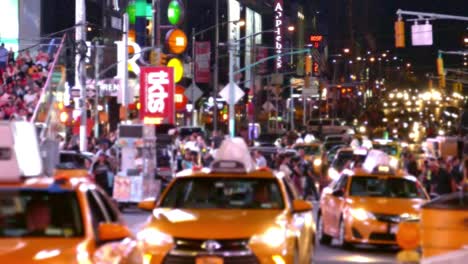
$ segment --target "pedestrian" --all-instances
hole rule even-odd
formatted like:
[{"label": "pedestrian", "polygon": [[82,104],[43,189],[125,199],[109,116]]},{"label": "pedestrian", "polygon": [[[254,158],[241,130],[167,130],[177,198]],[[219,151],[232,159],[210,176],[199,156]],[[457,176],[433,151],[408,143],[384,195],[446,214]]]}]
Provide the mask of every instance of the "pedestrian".
[{"label": "pedestrian", "polygon": [[1,43],[0,46],[0,71],[2,71],[3,72],[6,68],[8,60],[8,51],[5,47],[4,43]]},{"label": "pedestrian", "polygon": [[259,150],[254,150],[253,153],[253,157],[258,168],[259,167],[267,167],[267,161],[265,157],[261,154]]},{"label": "pedestrian", "polygon": [[453,180],[450,174],[446,171],[445,166],[445,164],[442,164],[436,161],[435,161],[430,164],[430,169],[432,173],[431,182],[431,193],[435,193],[439,195],[449,194],[455,190],[451,189],[453,188]]},{"label": "pedestrian", "polygon": [[98,159],[93,165],[91,170],[95,181],[97,185],[101,187],[109,196],[112,196],[112,188],[110,188],[109,180],[109,176],[108,174],[112,172],[112,166],[105,153],[101,152],[99,155]]},{"label": "pedestrian", "polygon": [[290,166],[291,174],[291,178],[297,190],[301,197],[304,197],[304,187],[306,183],[305,182],[305,178],[301,170],[300,163],[301,160],[299,156],[294,156],[293,158],[292,156],[289,166]]},{"label": "pedestrian", "polygon": [[302,148],[298,150],[298,155],[300,158],[299,166],[305,179],[304,193],[304,197],[307,198],[312,198],[315,200],[319,200],[320,195],[316,187],[316,183],[319,177],[316,175],[313,169],[313,166],[310,161],[308,161],[305,157],[305,152]]}]

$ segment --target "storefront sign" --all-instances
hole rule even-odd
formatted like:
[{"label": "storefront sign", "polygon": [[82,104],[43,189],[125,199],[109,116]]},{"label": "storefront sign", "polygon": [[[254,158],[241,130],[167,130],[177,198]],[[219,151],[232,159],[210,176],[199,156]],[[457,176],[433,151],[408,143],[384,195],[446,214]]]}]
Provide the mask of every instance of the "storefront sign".
[{"label": "storefront sign", "polygon": [[175,109],[174,102],[175,85],[174,84],[174,70],[170,67],[140,67],[140,102],[141,106],[140,113],[140,119],[146,124],[160,124],[165,123],[174,124]]},{"label": "storefront sign", "polygon": [[195,42],[195,51],[196,55],[195,68],[195,78],[197,83],[209,83],[210,81],[210,42]]},{"label": "storefront sign", "polygon": [[275,65],[276,70],[280,70],[282,67],[283,60],[281,56],[279,56],[283,53],[282,49],[283,49],[282,37],[283,25],[283,0],[276,0],[274,5],[275,7],[274,11],[275,17],[275,24],[274,22],[275,28],[275,50],[277,55],[280,55],[276,58]]}]

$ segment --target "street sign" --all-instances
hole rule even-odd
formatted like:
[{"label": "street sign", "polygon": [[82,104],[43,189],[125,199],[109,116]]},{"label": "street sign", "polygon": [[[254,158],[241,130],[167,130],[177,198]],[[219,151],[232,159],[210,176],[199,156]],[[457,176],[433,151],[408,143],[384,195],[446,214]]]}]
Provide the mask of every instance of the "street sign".
[{"label": "street sign", "polygon": [[[245,94],[244,92],[237,84],[233,83],[234,87],[234,101],[232,102],[233,104],[237,103],[237,101],[241,99]],[[229,88],[230,90],[230,84],[228,83],[220,92],[219,94],[226,102],[231,103],[230,93]]]},{"label": "street sign", "polygon": [[185,90],[185,96],[193,103],[197,101],[203,94],[203,93],[199,87],[195,83],[191,82],[193,83]]},{"label": "street sign", "polygon": [[[71,89],[70,90],[70,96],[73,98],[79,98],[81,96],[80,91],[81,90],[77,88],[73,88]],[[86,92],[87,99],[88,98],[94,98],[96,94],[96,93],[95,89],[89,88],[88,88]]]},{"label": "street sign", "polygon": [[284,81],[284,75],[282,74],[276,73],[272,75],[272,78],[271,83],[274,85],[282,85]]},{"label": "street sign", "polygon": [[263,107],[263,109],[267,112],[271,112],[276,110],[276,109],[273,104],[269,101],[268,101],[264,103],[262,107]]}]

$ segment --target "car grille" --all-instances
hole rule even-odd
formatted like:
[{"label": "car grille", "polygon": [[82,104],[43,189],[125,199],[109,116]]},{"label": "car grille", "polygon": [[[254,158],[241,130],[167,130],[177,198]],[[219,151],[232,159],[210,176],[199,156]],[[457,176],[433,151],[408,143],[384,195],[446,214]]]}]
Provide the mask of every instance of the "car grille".
[{"label": "car grille", "polygon": [[398,223],[402,220],[401,219],[400,215],[383,214],[379,213],[374,213],[374,215],[378,221],[390,223]]},{"label": "car grille", "polygon": [[[226,264],[258,264],[259,262],[255,256],[253,255],[249,255],[251,256],[240,256],[224,257],[223,259],[223,263]],[[180,256],[168,255],[163,259],[163,264],[195,264],[196,258],[197,257],[191,256]]]},{"label": "car grille", "polygon": [[[249,250],[248,245],[249,239],[222,239],[220,240],[216,240],[220,245],[219,249],[213,251],[242,251]],[[206,250],[201,245],[208,240],[201,240],[187,239],[175,238],[175,248],[173,249],[179,250],[202,251]]]},{"label": "car grille", "polygon": [[[223,257],[223,264],[257,264],[260,262],[248,247],[249,239],[235,239],[205,240],[194,239],[174,238],[175,246],[163,260],[163,264],[195,264],[197,256],[202,256],[206,255]],[[218,246],[210,250],[205,248],[207,241],[215,242]]]},{"label": "car grille", "polygon": [[371,233],[369,237],[370,240],[374,240],[391,241],[395,241],[396,239],[395,235],[394,234],[380,233]]}]

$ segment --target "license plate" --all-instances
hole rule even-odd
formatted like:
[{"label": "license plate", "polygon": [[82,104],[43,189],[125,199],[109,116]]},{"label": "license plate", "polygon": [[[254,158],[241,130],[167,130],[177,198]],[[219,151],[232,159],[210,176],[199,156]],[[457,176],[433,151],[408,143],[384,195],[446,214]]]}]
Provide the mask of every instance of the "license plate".
[{"label": "license plate", "polygon": [[197,257],[196,260],[196,264],[223,264],[223,259],[219,257],[209,256],[206,256],[202,257]]},{"label": "license plate", "polygon": [[390,228],[390,233],[392,234],[396,234],[398,230],[398,224],[393,224],[395,225],[391,225]]}]

